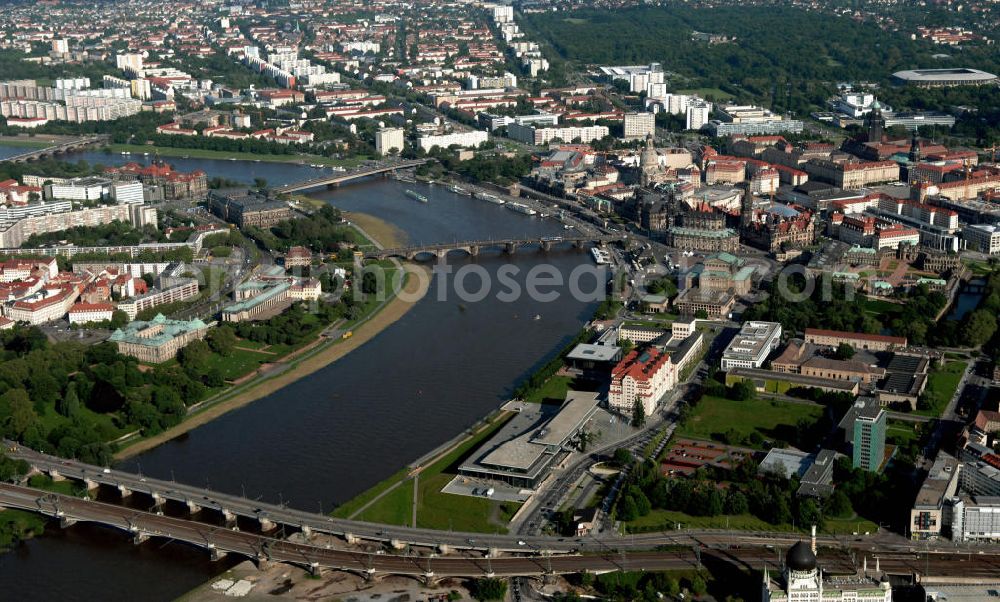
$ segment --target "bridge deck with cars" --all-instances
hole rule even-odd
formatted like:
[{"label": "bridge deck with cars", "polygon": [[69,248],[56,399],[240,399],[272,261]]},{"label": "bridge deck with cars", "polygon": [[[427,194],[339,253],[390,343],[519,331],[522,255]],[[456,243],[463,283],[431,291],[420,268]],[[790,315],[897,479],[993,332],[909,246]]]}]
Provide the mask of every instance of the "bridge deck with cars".
[{"label": "bridge deck with cars", "polygon": [[384,162],[350,171],[339,172],[281,186],[274,189],[277,194],[297,192],[323,186],[336,186],[353,180],[415,167],[426,163],[430,159],[417,159],[413,160]]},{"label": "bridge deck with cars", "polygon": [[75,151],[96,144],[103,143],[107,143],[109,139],[108,135],[98,135],[78,138],[43,148],[31,149],[19,154],[0,159],[0,162],[6,162],[19,163],[51,157],[55,155]]},{"label": "bridge deck with cars", "polygon": [[453,251],[463,251],[473,256],[477,256],[482,249],[491,248],[499,248],[508,254],[513,253],[520,247],[534,245],[546,251],[557,245],[566,244],[571,244],[576,247],[581,247],[587,243],[603,244],[620,241],[625,237],[621,235],[608,235],[586,236],[573,235],[568,237],[558,236],[461,241],[372,250],[365,253],[365,259],[383,259],[397,257],[412,260],[420,255],[429,254],[439,257],[443,257]]},{"label": "bridge deck with cars", "polygon": [[[54,457],[5,441],[9,457],[25,460],[33,469],[57,478],[73,478],[91,489],[102,487],[116,488],[122,496],[145,495],[153,501],[150,511],[58,494],[19,485],[0,484],[0,506],[38,512],[57,519],[65,526],[85,520],[121,529],[139,543],[151,537],[174,539],[204,548],[217,557],[232,552],[260,562],[285,562],[314,570],[324,568],[352,571],[366,575],[387,574],[413,575],[431,580],[446,576],[529,575],[626,570],[674,570],[695,567],[705,553],[751,568],[759,568],[776,560],[775,549],[790,546],[804,537],[794,533],[684,530],[640,534],[624,537],[615,534],[581,537],[495,535],[432,530],[344,520],[177,483]],[[820,536],[816,542],[827,551],[823,565],[850,571],[849,549],[861,554],[878,554],[884,570],[899,574],[995,576],[1000,568],[1000,546],[944,547],[937,549],[905,540]],[[224,526],[158,512],[167,499],[187,505],[192,514],[204,510],[222,514]],[[269,534],[279,523],[301,532],[306,537],[294,542]],[[261,533],[238,529],[237,517],[259,522]],[[336,536],[337,545],[315,543],[311,538],[320,533]]]}]

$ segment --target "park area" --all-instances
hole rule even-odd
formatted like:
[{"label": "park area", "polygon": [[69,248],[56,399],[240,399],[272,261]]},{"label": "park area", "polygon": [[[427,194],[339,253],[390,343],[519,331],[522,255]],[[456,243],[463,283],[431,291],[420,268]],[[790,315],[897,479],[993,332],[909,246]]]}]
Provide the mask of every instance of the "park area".
[{"label": "park area", "polygon": [[814,404],[763,400],[736,401],[720,397],[704,396],[694,407],[685,423],[677,431],[676,436],[715,441],[731,444],[738,444],[760,450],[796,444],[798,438],[799,424],[804,421],[815,423],[820,419],[824,411],[823,407]]},{"label": "park area", "polygon": [[927,385],[916,412],[917,414],[935,417],[940,416],[954,395],[957,389],[968,364],[964,361],[949,361],[942,367],[934,369],[929,372]]}]

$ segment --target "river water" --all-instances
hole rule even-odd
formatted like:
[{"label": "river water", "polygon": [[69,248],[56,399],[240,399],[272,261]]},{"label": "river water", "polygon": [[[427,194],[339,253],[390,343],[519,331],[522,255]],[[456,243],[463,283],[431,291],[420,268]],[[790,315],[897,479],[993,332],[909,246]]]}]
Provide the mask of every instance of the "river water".
[{"label": "river water", "polygon": [[[576,299],[562,286],[555,301],[534,300],[525,294],[510,302],[492,294],[480,301],[462,301],[446,286],[443,298],[438,295],[441,276],[435,276],[431,292],[401,319],[345,358],[283,389],[125,463],[125,468],[223,491],[279,502],[311,511],[330,510],[458,434],[504,401],[517,381],[558,351],[591,314],[597,302]],[[26,542],[16,553],[0,556],[0,589],[8,599],[172,599],[226,567],[209,564],[202,550],[153,540],[135,549],[124,536],[104,529],[73,527],[67,533]],[[314,194],[342,209],[369,213],[397,225],[413,243],[528,236],[559,236],[564,231],[558,222],[530,217],[435,186],[377,179]],[[587,252],[559,248],[547,253],[526,247],[511,257],[487,250],[474,260],[456,252],[447,257],[453,271],[474,264],[493,280],[501,267],[510,264],[523,291],[526,273],[543,262],[562,276],[591,263]],[[261,176],[276,184],[313,177],[318,170],[305,166],[219,161],[169,160],[179,169],[202,168],[212,176],[248,181]],[[70,156],[110,164],[130,158],[93,152]],[[424,205],[404,195],[406,188],[422,193],[431,201]],[[583,277],[581,289],[602,288],[596,277]],[[469,277],[466,289],[478,290],[478,277]]]}]

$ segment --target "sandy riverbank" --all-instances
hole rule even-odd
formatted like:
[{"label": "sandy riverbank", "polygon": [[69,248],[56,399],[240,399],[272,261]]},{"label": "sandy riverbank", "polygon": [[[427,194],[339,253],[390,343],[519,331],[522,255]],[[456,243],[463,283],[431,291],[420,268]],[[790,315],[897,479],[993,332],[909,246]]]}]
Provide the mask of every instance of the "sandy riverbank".
[{"label": "sandy riverbank", "polygon": [[405,246],[407,242],[408,238],[405,232],[395,225],[368,214],[359,212],[343,212],[344,218],[354,223],[370,236],[376,240],[384,248],[396,248]]},{"label": "sandy riverbank", "polygon": [[406,314],[428,290],[430,278],[417,273],[427,268],[411,265],[403,265],[408,275],[404,289],[406,300],[396,297],[371,318],[355,329],[351,338],[330,344],[276,376],[268,378],[229,398],[211,405],[204,410],[189,417],[182,423],[158,435],[139,441],[116,454],[116,459],[125,459],[153,448],[209,422],[229,411],[246,405],[270,394],[336,361],[366,343]]}]

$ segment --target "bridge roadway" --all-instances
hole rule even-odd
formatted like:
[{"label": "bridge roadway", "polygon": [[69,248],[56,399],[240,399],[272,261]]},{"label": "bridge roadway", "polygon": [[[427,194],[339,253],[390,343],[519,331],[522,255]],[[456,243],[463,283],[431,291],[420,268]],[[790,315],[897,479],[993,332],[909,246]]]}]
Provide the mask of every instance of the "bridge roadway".
[{"label": "bridge roadway", "polygon": [[[91,488],[101,485],[117,489],[124,494],[141,493],[158,502],[168,500],[187,505],[190,510],[212,509],[230,520],[238,516],[257,521],[266,529],[279,524],[309,532],[323,533],[343,538],[351,542],[374,542],[400,548],[408,546],[499,553],[569,554],[575,552],[600,552],[610,550],[646,550],[661,546],[688,546],[727,547],[735,545],[760,548],[788,546],[800,540],[801,536],[790,533],[710,530],[682,530],[646,533],[622,537],[615,534],[575,538],[571,537],[499,535],[432,530],[340,519],[183,484],[50,456],[5,440],[4,445],[9,457],[24,460],[35,469],[57,477],[71,478],[87,484]],[[821,535],[816,539],[819,546],[837,549],[852,549],[859,552],[898,553],[911,556],[915,553],[937,555],[955,553],[963,553],[1000,560],[1000,545],[959,545],[949,542],[914,542],[887,532],[874,536],[860,537]]]},{"label": "bridge roadway", "polygon": [[22,153],[1,159],[0,162],[9,162],[18,163],[40,158],[60,153],[72,151],[77,149],[107,141],[110,138],[106,135],[97,135],[91,136],[83,137],[44,148],[28,150]]},{"label": "bridge roadway", "polygon": [[276,187],[273,191],[279,194],[296,192],[322,186],[335,186],[352,180],[414,167],[426,163],[430,159],[417,159],[413,160],[380,163],[374,166],[333,174]]},{"label": "bridge roadway", "polygon": [[[261,565],[271,562],[280,562],[300,566],[314,572],[324,569],[351,571],[371,578],[382,574],[409,575],[432,581],[445,577],[532,576],[586,572],[682,570],[717,561],[733,563],[749,569],[778,568],[782,550],[763,547],[744,547],[719,543],[645,551],[630,551],[605,547],[586,554],[550,555],[521,551],[519,555],[456,555],[377,553],[362,550],[340,549],[306,540],[293,541],[197,522],[10,484],[0,484],[0,506],[36,512],[58,519],[64,527],[79,522],[92,522],[120,529],[138,545],[153,537],[184,542],[208,550],[216,560],[230,553],[242,555]],[[927,581],[935,581],[936,577],[995,582],[1000,571],[1000,560],[996,555],[948,554],[927,555],[893,552],[877,553],[882,570],[896,575],[921,575]],[[845,550],[820,550],[824,570],[834,575],[856,572],[859,560]]]},{"label": "bridge roadway", "polygon": [[547,251],[553,246],[561,244],[570,243],[578,247],[587,242],[602,244],[624,240],[625,235],[571,235],[569,236],[553,236],[529,238],[519,238],[464,241],[372,250],[365,253],[365,259],[384,259],[392,257],[398,257],[411,260],[418,255],[427,253],[442,257],[451,251],[461,250],[473,256],[477,255],[482,248],[503,248],[506,253],[513,253],[519,246],[536,245]]}]

